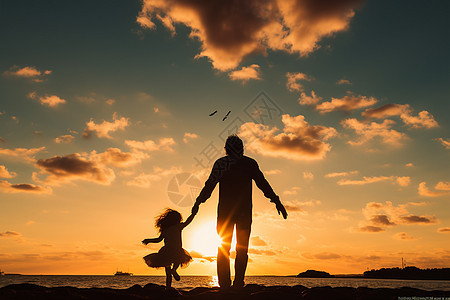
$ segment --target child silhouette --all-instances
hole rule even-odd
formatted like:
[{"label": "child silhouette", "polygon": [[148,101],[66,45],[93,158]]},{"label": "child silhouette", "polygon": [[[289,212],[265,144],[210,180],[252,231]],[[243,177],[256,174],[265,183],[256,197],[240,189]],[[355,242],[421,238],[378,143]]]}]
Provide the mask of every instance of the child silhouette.
[{"label": "child silhouette", "polygon": [[164,240],[164,246],[156,253],[149,254],[143,258],[145,262],[149,267],[156,268],[164,267],[166,275],[166,286],[171,288],[172,279],[172,275],[175,280],[180,281],[180,276],[176,271],[179,266],[186,267],[192,259],[192,258],[186,250],[182,248],[182,238],[181,233],[184,228],[191,223],[195,215],[194,213],[190,215],[185,222],[182,222],[182,216],[178,211],[167,208],[163,213],[156,217],[155,226],[161,234],[158,238],[145,239],[141,242],[145,245],[149,243],[157,243]]}]

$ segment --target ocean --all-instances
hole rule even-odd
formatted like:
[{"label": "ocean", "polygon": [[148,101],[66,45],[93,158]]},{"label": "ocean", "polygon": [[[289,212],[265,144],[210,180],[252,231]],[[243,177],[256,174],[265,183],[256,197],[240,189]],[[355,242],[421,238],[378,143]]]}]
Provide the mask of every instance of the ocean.
[{"label": "ocean", "polygon": [[[409,287],[432,291],[433,290],[450,291],[450,281],[440,280],[405,280],[383,279],[341,278],[322,278],[318,279],[306,278],[300,278],[284,276],[246,276],[245,280],[246,284],[256,284],[268,286],[283,285],[287,286],[302,285],[309,288],[321,286],[344,287],[392,288]],[[165,276],[135,276],[127,277],[123,276],[87,275],[6,275],[0,277],[0,287],[12,284],[29,283],[48,287],[65,286],[69,286],[81,288],[102,287],[121,289],[128,288],[136,284],[143,286],[148,283],[152,283],[161,285],[165,285]],[[217,276],[182,276],[179,282],[173,281],[173,288],[189,290],[198,287],[213,287],[218,285]]]}]

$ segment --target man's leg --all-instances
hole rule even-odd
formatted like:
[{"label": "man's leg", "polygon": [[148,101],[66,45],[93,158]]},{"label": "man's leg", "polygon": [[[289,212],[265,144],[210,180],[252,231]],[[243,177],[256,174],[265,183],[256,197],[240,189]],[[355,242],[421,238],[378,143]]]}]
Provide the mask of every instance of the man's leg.
[{"label": "man's leg", "polygon": [[249,241],[251,229],[251,219],[249,220],[240,220],[236,225],[236,237],[237,241],[236,246],[235,272],[235,279],[232,286],[239,287],[244,287],[244,278],[248,260],[248,251]]},{"label": "man's leg", "polygon": [[217,232],[221,240],[221,245],[218,249],[217,260],[217,270],[219,285],[222,288],[226,288],[231,285],[230,266],[230,262],[229,257],[232,239],[234,224],[230,222],[230,220],[217,220]]}]

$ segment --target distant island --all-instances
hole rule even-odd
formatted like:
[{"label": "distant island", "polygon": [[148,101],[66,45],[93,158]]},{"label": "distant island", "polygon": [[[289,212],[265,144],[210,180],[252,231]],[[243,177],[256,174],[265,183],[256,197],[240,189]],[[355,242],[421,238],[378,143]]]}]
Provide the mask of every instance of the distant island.
[{"label": "distant island", "polygon": [[306,271],[301,273],[300,273],[295,277],[302,278],[334,278],[335,276],[323,271],[309,270]]},{"label": "distant island", "polygon": [[440,268],[426,269],[422,269],[412,266],[408,267],[402,268],[397,267],[395,268],[382,268],[378,270],[373,270],[367,271],[363,273],[364,278],[389,279],[400,279],[423,280],[450,280],[450,268]]},{"label": "distant island", "polygon": [[394,268],[382,268],[377,270],[373,269],[374,270],[367,271],[360,275],[356,274],[348,275],[332,275],[324,271],[308,270],[297,275],[294,277],[301,278],[360,278],[383,279],[393,279],[416,280],[450,280],[450,268],[434,268],[422,269],[412,266],[401,268],[398,267]]}]

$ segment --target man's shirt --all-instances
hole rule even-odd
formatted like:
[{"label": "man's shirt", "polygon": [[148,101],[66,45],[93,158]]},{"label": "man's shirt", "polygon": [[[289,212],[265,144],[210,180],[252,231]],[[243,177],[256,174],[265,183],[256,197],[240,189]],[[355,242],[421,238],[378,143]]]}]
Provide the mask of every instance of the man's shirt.
[{"label": "man's shirt", "polygon": [[219,183],[219,193],[218,218],[229,218],[234,216],[251,217],[252,213],[252,180],[254,180],[258,188],[264,193],[265,197],[272,199],[276,198],[277,196],[264,176],[255,160],[246,156],[239,158],[233,158],[229,156],[224,156],[215,162],[209,177],[197,200],[201,202],[205,202],[209,198],[217,183]]}]

